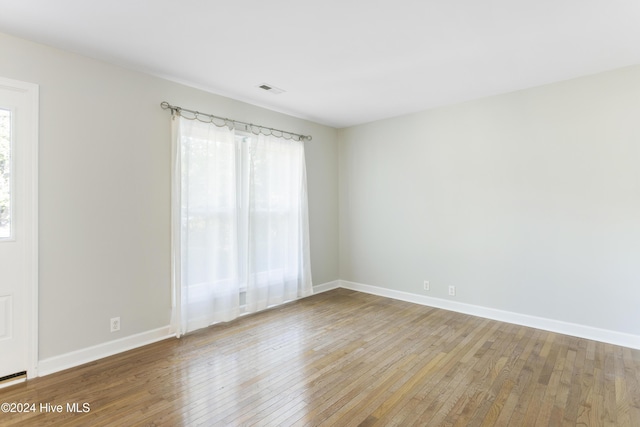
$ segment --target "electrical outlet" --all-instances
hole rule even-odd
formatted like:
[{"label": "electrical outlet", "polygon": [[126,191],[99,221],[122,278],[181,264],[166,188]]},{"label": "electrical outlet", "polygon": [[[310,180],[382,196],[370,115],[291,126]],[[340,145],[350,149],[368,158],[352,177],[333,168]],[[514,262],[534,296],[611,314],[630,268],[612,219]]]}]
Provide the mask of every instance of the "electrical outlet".
[{"label": "electrical outlet", "polygon": [[120,330],[120,317],[110,318],[110,330],[111,332],[115,332]]},{"label": "electrical outlet", "polygon": [[448,289],[448,294],[451,296],[455,296],[456,294],[456,290],[455,286],[449,286]]},{"label": "electrical outlet", "polygon": [[425,291],[429,291],[430,289],[430,285],[428,280],[425,280],[424,283],[424,289]]}]

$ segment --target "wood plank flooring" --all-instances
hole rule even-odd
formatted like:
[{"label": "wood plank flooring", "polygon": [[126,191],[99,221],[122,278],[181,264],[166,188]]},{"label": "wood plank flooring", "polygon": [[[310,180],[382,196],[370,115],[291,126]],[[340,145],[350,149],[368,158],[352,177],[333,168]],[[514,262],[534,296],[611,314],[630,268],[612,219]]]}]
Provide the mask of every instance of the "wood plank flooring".
[{"label": "wood plank flooring", "polygon": [[[181,339],[171,339],[0,390],[0,402],[36,404],[36,411],[24,413],[0,413],[0,425],[46,426],[50,425],[85,426],[412,426],[640,426],[640,351],[475,317],[351,291],[339,289],[193,333]],[[45,412],[46,404],[63,406],[62,413]],[[67,404],[77,404],[75,413],[67,411]]]}]

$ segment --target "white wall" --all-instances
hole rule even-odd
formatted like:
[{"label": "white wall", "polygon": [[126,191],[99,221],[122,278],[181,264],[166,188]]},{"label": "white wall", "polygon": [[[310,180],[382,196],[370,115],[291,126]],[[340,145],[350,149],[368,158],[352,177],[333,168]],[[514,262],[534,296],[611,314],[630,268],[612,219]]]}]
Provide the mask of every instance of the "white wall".
[{"label": "white wall", "polygon": [[[343,280],[567,322],[631,334],[640,336],[640,65],[555,84],[340,130],[340,276]],[[456,297],[446,295],[449,284],[458,287]],[[422,291],[423,280],[430,280],[431,292]]]},{"label": "white wall", "polygon": [[[0,76],[40,84],[40,242],[39,359],[46,359],[168,325],[170,314],[170,114],[159,107],[162,101],[189,108],[311,135],[314,140],[306,145],[309,197],[312,270],[314,283],[320,284],[338,279],[338,147],[336,130],[70,53],[0,34]],[[122,328],[119,333],[109,333],[109,318],[121,316]]]}]

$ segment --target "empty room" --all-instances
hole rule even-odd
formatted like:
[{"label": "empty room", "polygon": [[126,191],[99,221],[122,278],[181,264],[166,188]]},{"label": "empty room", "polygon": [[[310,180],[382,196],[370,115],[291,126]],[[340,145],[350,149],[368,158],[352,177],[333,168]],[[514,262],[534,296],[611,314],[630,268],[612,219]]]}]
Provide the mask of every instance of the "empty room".
[{"label": "empty room", "polygon": [[640,1],[379,1],[154,1],[0,0],[0,425],[300,426],[640,426]]}]

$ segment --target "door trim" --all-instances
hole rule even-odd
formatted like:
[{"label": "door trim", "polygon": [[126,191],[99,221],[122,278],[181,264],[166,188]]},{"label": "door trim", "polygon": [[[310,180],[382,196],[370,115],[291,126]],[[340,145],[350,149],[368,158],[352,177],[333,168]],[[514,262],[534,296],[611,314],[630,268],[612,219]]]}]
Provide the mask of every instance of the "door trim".
[{"label": "door trim", "polygon": [[26,135],[22,135],[20,140],[27,158],[25,163],[26,173],[30,178],[29,198],[25,200],[30,217],[29,236],[25,242],[28,247],[27,251],[26,292],[26,301],[27,313],[25,317],[27,326],[27,378],[30,379],[38,376],[38,285],[39,281],[38,260],[38,185],[39,119],[39,85],[21,81],[0,77],[0,87],[22,93],[25,95],[28,104],[26,113],[29,118],[29,124]]}]

